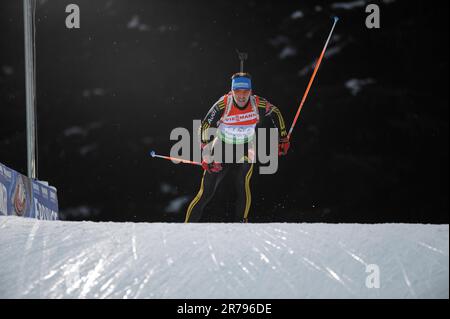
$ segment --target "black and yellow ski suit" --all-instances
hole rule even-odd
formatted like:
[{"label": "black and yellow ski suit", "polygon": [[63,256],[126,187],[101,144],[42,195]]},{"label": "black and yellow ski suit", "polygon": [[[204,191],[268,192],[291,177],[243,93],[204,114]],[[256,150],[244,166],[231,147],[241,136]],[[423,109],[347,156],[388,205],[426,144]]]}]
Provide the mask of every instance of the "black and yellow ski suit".
[{"label": "black and yellow ski suit", "polygon": [[[247,222],[251,203],[251,190],[250,183],[254,169],[254,163],[246,157],[235,163],[222,163],[223,170],[215,172],[204,171],[200,185],[200,189],[197,194],[188,207],[185,218],[185,222],[200,222],[204,209],[213,197],[219,185],[226,175],[231,175],[234,181],[237,196],[236,200],[234,221],[239,222]],[[258,122],[256,127],[275,127],[278,129],[279,139],[286,138],[287,134],[284,120],[278,108],[263,98],[253,95],[254,107],[258,114]],[[203,120],[200,127],[199,132],[202,144],[206,144],[212,141],[208,138],[206,132],[208,128],[217,128],[225,113],[231,104],[228,99],[232,98],[230,93],[222,97],[213,105]],[[238,107],[233,100],[232,108],[244,109]],[[243,108],[250,107],[250,102]]]}]

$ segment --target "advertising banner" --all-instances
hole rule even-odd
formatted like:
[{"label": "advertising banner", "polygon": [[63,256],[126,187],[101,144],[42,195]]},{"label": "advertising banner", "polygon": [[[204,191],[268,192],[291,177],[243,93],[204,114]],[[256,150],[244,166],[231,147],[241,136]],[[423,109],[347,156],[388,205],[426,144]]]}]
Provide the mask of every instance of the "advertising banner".
[{"label": "advertising banner", "polygon": [[32,179],[15,171],[0,163],[0,215],[9,215],[49,220],[58,220],[58,204],[56,188],[50,186],[45,182]]}]

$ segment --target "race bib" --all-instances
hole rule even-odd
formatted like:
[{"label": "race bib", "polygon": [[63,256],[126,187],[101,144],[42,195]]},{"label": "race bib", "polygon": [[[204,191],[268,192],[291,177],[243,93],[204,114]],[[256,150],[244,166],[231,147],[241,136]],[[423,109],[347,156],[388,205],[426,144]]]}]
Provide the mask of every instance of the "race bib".
[{"label": "race bib", "polygon": [[222,123],[219,127],[218,134],[219,138],[225,143],[230,144],[243,144],[252,141],[255,135],[255,124],[249,125],[227,125]]}]

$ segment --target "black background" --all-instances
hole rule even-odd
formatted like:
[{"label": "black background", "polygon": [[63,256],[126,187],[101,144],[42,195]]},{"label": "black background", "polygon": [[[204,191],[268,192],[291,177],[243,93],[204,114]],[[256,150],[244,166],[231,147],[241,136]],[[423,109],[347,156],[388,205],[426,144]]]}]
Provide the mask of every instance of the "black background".
[{"label": "black background", "polygon": [[[266,98],[281,109],[289,127],[313,69],[308,68],[319,55],[335,15],[341,18],[294,132],[290,153],[280,160],[278,174],[253,176],[253,198],[250,222],[403,222],[448,223],[448,1],[380,1],[381,29],[366,29],[365,5],[346,10],[326,1],[226,1],[50,0],[38,2],[36,13],[37,101],[39,145],[39,178],[57,187],[61,217],[67,220],[142,221],[183,222],[185,209],[198,190],[202,169],[149,158],[149,150],[168,155],[173,142],[168,137],[174,127],[192,127],[192,120],[202,118],[213,103],[230,88],[230,76],[240,68],[235,48],[250,53],[245,69],[252,74],[255,93]],[[25,96],[22,1],[2,0],[0,4],[0,162],[26,174]],[[206,213],[205,221],[228,221],[232,216],[233,194],[232,185],[225,181]],[[78,4],[81,11],[81,29],[65,28],[65,6],[70,3]],[[346,85],[350,79],[371,79],[355,96]],[[173,212],[166,211],[170,201],[185,198],[185,204]]]}]

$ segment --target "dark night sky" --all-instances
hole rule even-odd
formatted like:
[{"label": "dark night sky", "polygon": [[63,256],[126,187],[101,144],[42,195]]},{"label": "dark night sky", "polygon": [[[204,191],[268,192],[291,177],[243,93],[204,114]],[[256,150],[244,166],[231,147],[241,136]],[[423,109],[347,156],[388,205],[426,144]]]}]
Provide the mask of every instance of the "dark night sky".
[{"label": "dark night sky", "polygon": [[[198,191],[201,173],[199,168],[148,158],[151,148],[163,154],[170,152],[169,134],[174,127],[191,127],[193,119],[201,119],[213,103],[229,89],[231,75],[239,69],[235,48],[250,53],[246,69],[252,74],[255,93],[266,98],[281,109],[286,121],[290,125],[312,71],[309,67],[319,54],[332,23],[331,16],[338,15],[341,19],[295,130],[290,153],[281,160],[277,175],[254,176],[251,221],[330,222],[409,222],[448,223],[448,2],[404,1],[380,1],[382,29],[366,29],[364,5],[342,10],[336,3],[353,1],[233,1],[49,0],[38,2],[36,17],[37,95],[39,146],[39,177],[57,187],[62,218],[69,220],[152,221],[183,221],[187,202],[174,212],[166,211],[172,200],[189,201]],[[0,5],[0,162],[21,172],[26,173],[25,103],[22,5],[18,0],[1,0]],[[205,221],[227,221],[231,216],[233,200],[226,180],[207,211]],[[81,29],[65,29],[65,5],[77,3],[81,10]],[[365,83],[357,93],[348,88],[351,83]]]}]

